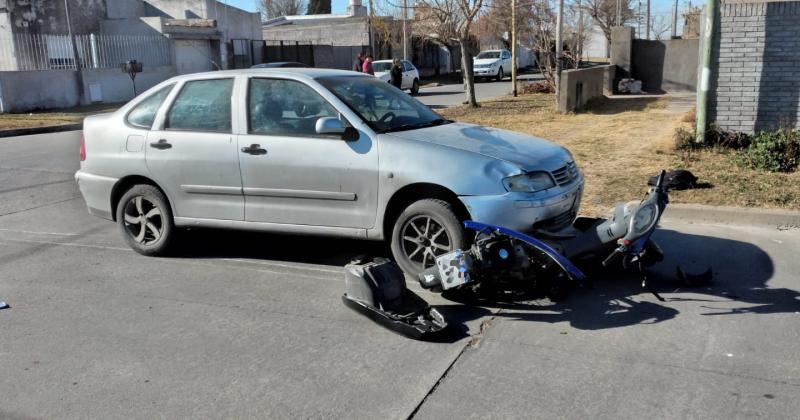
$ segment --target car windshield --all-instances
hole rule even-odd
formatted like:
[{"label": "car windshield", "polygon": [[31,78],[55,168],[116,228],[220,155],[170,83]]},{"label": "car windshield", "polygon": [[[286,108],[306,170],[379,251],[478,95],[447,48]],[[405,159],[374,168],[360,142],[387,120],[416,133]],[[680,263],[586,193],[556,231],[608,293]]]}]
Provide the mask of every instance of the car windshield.
[{"label": "car windshield", "polygon": [[385,72],[390,70],[392,66],[392,62],[374,62],[373,65],[373,70],[376,72]]},{"label": "car windshield", "polygon": [[500,58],[500,52],[498,51],[485,51],[487,52],[482,52],[478,54],[476,58],[479,59],[493,59]]},{"label": "car windshield", "polygon": [[374,130],[381,133],[409,130],[439,125],[453,122],[443,118],[421,103],[395,87],[377,78],[358,76],[335,76],[316,79],[340,99]]}]

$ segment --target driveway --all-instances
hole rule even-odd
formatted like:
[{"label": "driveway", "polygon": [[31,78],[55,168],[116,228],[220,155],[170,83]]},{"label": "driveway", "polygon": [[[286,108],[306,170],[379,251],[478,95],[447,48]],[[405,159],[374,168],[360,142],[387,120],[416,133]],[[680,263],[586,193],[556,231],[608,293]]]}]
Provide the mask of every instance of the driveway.
[{"label": "driveway", "polygon": [[[381,328],[341,305],[344,263],[357,254],[387,255],[385,247],[378,243],[233,232],[192,231],[185,235],[183,252],[175,258],[145,258],[127,249],[114,224],[88,215],[71,176],[77,168],[78,136],[76,132],[0,140],[0,298],[13,306],[0,314],[0,418],[395,418],[701,418],[793,418],[800,410],[800,271],[798,230],[701,223],[667,218],[657,236],[668,256],[650,279],[668,302],[660,302],[639,287],[640,278],[619,273],[598,278],[593,289],[575,289],[567,301],[557,304],[533,298],[473,308],[423,292],[455,325],[463,325],[469,335],[448,343],[424,343],[405,339]],[[714,266],[715,280],[709,288],[686,288],[673,279],[678,261],[691,272]]]}]

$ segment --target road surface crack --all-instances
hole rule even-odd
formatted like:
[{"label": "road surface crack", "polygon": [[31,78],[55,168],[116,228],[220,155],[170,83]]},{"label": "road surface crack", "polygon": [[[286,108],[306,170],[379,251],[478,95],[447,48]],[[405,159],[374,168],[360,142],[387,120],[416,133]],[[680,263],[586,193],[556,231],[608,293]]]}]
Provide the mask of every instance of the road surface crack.
[{"label": "road surface crack", "polygon": [[465,344],[444,371],[407,418],[407,420],[412,420],[423,406],[430,396],[432,396],[439,386],[445,379],[456,364],[460,359],[467,349],[479,347],[480,344],[485,333],[491,326],[496,318],[502,311],[502,309],[496,312],[493,316],[481,322],[477,333],[471,336],[470,340]]}]

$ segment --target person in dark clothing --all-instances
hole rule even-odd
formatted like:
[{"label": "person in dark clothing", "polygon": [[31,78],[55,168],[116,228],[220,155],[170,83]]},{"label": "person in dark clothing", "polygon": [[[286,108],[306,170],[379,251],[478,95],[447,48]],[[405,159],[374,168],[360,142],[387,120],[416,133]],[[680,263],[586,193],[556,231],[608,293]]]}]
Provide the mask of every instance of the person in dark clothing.
[{"label": "person in dark clothing", "polygon": [[356,58],[353,62],[351,70],[358,72],[362,72],[363,62],[363,53],[359,52]]},{"label": "person in dark clothing", "polygon": [[398,89],[402,89],[402,78],[403,70],[401,61],[397,58],[393,59],[393,64],[390,71],[391,79],[391,84],[398,88]]}]

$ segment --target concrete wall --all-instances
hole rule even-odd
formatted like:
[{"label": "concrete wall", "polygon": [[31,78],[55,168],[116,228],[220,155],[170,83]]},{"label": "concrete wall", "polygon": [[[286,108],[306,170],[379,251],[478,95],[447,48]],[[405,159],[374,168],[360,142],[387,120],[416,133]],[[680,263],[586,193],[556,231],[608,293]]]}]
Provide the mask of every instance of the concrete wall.
[{"label": "concrete wall", "polygon": [[0,72],[0,112],[23,112],[40,109],[70,107],[77,105],[79,101],[77,72],[68,70],[53,70],[49,71],[18,71]]},{"label": "concrete wall", "polygon": [[[102,102],[110,103],[121,102],[125,102],[133,98],[133,85],[128,74],[123,73],[118,69],[91,69],[83,71],[83,79],[87,94],[90,92],[89,87],[94,84],[100,86],[102,97]],[[136,90],[138,94],[161,82],[176,75],[175,69],[171,66],[163,66],[159,67],[145,67],[143,72],[138,74],[136,78]]]},{"label": "concrete wall", "polygon": [[109,19],[131,19],[140,17],[145,15],[145,11],[144,2],[139,0],[106,0],[106,6],[107,10],[106,17]]},{"label": "concrete wall", "polygon": [[263,40],[311,42],[315,44],[338,46],[369,46],[369,31],[366,18],[351,18],[344,22],[329,22],[294,24],[289,24],[267,27],[263,29]]},{"label": "concrete wall", "polygon": [[685,91],[695,91],[697,82],[697,69],[699,50],[699,39],[682,39],[658,41],[652,40],[637,40],[633,40],[632,57],[632,77],[642,81],[642,88],[645,92],[654,93]]},{"label": "concrete wall", "polygon": [[717,22],[718,28],[714,42],[708,110],[709,122],[723,129],[751,133],[758,130],[773,129],[781,125],[797,127],[800,116],[800,14],[800,1],[791,2],[725,3],[721,5]]},{"label": "concrete wall", "polygon": [[578,112],[584,110],[588,102],[592,99],[601,97],[605,94],[611,94],[615,77],[616,65],[604,65],[595,67],[562,71],[558,100],[558,108],[560,112]]},{"label": "concrete wall", "polygon": [[[25,112],[33,110],[73,107],[80,104],[80,92],[77,72],[70,70],[49,70],[47,71],[22,71],[0,72],[0,112]],[[133,98],[133,87],[129,76],[118,69],[87,69],[82,72],[87,101],[90,100],[90,86],[102,96],[102,102],[110,103],[127,101]],[[175,75],[175,69],[171,66],[146,68],[136,77],[137,92],[142,92],[158,83]]]},{"label": "concrete wall", "polygon": [[[5,0],[5,4],[8,15],[9,28],[1,28],[6,33],[66,34],[67,30],[65,9],[63,0]],[[99,21],[106,17],[106,0],[69,0],[73,31],[78,34],[96,32],[99,28]]]},{"label": "concrete wall", "polygon": [[611,34],[611,43],[610,48],[611,52],[610,63],[617,66],[617,77],[624,78],[630,77],[632,69],[632,56],[633,48],[634,28],[622,26],[623,27],[613,27]]}]

